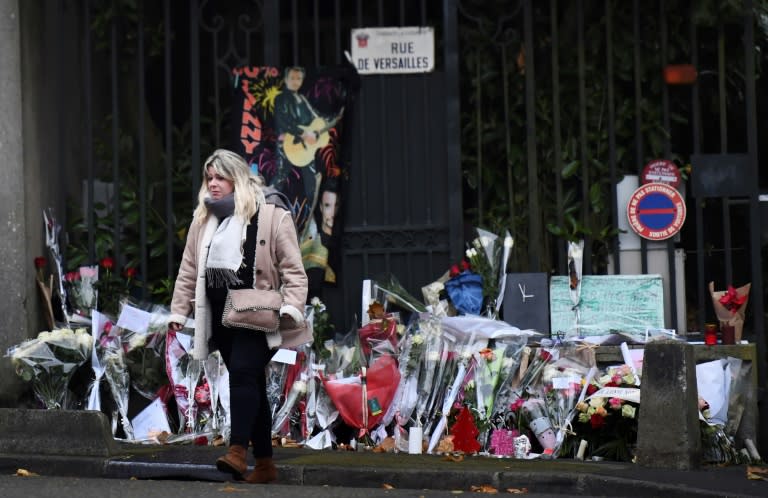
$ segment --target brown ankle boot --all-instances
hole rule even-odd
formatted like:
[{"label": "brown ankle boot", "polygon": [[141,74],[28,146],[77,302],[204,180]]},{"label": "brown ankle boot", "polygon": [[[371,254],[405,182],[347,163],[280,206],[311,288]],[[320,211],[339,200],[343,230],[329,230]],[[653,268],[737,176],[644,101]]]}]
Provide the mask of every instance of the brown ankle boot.
[{"label": "brown ankle boot", "polygon": [[236,445],[231,445],[227,454],[217,459],[216,464],[217,468],[219,471],[232,474],[233,478],[240,480],[242,479],[247,470],[246,451],[247,450],[244,446]]},{"label": "brown ankle boot", "polygon": [[267,483],[277,480],[277,470],[273,462],[272,458],[266,457],[268,458],[257,458],[254,470],[245,477],[246,482],[254,484],[261,483]]}]

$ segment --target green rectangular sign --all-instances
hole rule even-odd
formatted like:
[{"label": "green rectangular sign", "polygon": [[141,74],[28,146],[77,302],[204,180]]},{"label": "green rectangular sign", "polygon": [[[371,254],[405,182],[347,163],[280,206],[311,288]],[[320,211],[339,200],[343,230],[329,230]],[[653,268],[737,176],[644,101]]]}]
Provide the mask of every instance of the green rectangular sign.
[{"label": "green rectangular sign", "polygon": [[553,276],[550,280],[550,307],[552,335],[561,334],[566,338],[605,335],[615,333],[628,333],[634,335],[644,335],[648,328],[664,328],[663,281],[661,275],[647,274],[643,275],[587,275],[582,277],[580,297],[578,308],[578,320],[569,286],[569,278],[565,276]]}]

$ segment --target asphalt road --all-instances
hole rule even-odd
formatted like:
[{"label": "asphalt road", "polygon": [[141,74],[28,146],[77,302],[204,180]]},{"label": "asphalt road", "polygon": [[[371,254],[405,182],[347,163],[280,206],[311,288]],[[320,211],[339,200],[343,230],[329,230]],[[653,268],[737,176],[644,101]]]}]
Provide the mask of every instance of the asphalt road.
[{"label": "asphalt road", "polygon": [[[410,497],[419,498],[446,497],[478,494],[467,491],[411,490],[317,486],[297,486],[273,484],[267,485],[250,485],[245,483],[159,480],[49,477],[42,476],[22,477],[11,475],[1,475],[0,480],[0,495],[4,498],[131,498],[135,497],[148,498],[152,497],[173,498],[210,498],[218,496],[225,497],[233,496],[273,498],[278,497],[325,498],[349,498]],[[525,496],[562,498],[567,495],[530,494],[526,492]],[[508,494],[507,490],[498,490],[500,494]]]}]

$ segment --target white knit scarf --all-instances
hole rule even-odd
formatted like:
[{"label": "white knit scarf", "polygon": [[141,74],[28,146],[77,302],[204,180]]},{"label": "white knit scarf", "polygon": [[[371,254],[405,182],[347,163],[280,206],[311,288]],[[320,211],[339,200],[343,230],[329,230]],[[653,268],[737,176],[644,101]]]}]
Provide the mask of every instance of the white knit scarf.
[{"label": "white knit scarf", "polygon": [[242,284],[236,273],[243,264],[243,256],[242,249],[246,234],[246,222],[234,214],[234,197],[232,193],[218,200],[205,199],[205,203],[208,208],[220,221],[216,231],[213,236],[209,248],[206,267],[206,276],[210,286],[215,287],[222,287]]}]

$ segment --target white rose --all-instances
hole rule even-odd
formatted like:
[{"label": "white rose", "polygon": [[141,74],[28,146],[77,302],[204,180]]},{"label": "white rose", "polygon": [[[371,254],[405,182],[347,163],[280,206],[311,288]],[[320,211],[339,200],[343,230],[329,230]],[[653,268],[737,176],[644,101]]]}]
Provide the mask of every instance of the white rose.
[{"label": "white rose", "polygon": [[293,390],[299,393],[306,393],[307,389],[307,384],[305,381],[301,380],[295,380],[291,390]]}]

